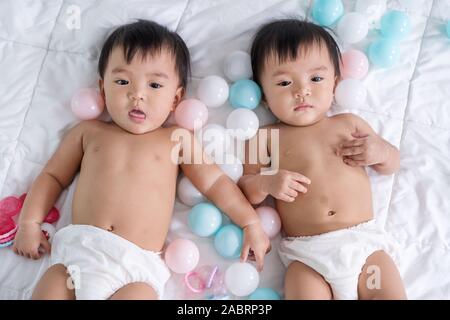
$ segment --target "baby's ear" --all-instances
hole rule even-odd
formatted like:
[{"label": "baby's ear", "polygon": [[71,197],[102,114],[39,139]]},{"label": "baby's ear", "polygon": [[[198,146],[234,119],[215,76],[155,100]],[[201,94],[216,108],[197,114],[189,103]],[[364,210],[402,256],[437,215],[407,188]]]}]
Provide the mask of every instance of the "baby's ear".
[{"label": "baby's ear", "polygon": [[103,79],[99,78],[98,82],[100,93],[104,101],[105,101],[104,83]]},{"label": "baby's ear", "polygon": [[172,111],[174,111],[177,106],[181,101],[185,93],[185,91],[184,87],[179,87],[176,91],[173,104],[171,110]]},{"label": "baby's ear", "polygon": [[335,76],[335,81],[333,89],[333,93],[334,95],[337,86],[342,79],[342,77]]}]

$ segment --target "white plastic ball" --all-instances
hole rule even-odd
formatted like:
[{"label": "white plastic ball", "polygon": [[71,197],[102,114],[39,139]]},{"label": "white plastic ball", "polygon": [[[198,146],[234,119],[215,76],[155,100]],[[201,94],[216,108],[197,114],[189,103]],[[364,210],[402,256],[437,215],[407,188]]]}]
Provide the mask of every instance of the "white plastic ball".
[{"label": "white plastic ball", "polygon": [[366,16],[368,24],[374,27],[386,10],[387,4],[387,0],[357,0],[355,7],[355,11],[360,13]]},{"label": "white plastic ball", "polygon": [[259,281],[259,275],[256,269],[251,264],[244,262],[236,262],[227,268],[225,275],[225,284],[227,288],[230,292],[236,296],[241,297],[247,296],[251,294],[258,287]]},{"label": "white plastic ball", "polygon": [[178,197],[182,203],[189,206],[193,206],[197,204],[208,200],[203,196],[203,195],[192,183],[187,177],[183,176],[179,181],[177,191]]},{"label": "white plastic ball", "polygon": [[212,75],[204,78],[200,81],[197,90],[197,98],[203,102],[206,106],[212,108],[216,108],[221,106],[227,101],[229,93],[229,87],[227,82],[222,78],[216,75]]},{"label": "white plastic ball", "polygon": [[367,19],[364,15],[355,12],[351,12],[344,15],[339,21],[337,27],[337,33],[341,40],[345,43],[353,44],[358,42],[364,39],[367,35],[368,31],[368,26]]},{"label": "white plastic ball", "polygon": [[234,155],[228,154],[224,156],[224,162],[219,164],[218,164],[221,170],[236,183],[237,183],[242,176],[243,174],[243,165],[241,161],[236,157]]},{"label": "white plastic ball", "polygon": [[226,123],[226,127],[231,130],[230,133],[231,135],[239,140],[246,140],[252,138],[257,132],[259,128],[259,120],[255,113],[251,110],[244,108],[239,108],[234,110],[228,115]]},{"label": "white plastic ball", "polygon": [[229,149],[231,145],[231,137],[223,126],[216,124],[208,124],[201,129],[203,130],[198,130],[195,132],[197,141],[201,141],[203,150],[205,153],[214,158],[218,158],[225,154]]},{"label": "white plastic ball", "polygon": [[225,58],[224,65],[224,73],[229,80],[234,82],[243,79],[251,79],[252,75],[251,59],[249,54],[243,51],[234,51]]}]

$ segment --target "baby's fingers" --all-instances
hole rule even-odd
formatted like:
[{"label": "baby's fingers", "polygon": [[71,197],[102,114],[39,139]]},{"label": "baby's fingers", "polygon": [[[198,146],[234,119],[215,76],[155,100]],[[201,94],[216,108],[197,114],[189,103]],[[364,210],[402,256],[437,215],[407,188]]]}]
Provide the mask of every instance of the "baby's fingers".
[{"label": "baby's fingers", "polygon": [[258,253],[260,252],[255,252],[255,257],[257,268],[257,269],[260,273],[263,269],[264,259],[264,254]]},{"label": "baby's fingers", "polygon": [[348,165],[353,166],[366,166],[365,161],[363,161],[353,160],[349,158],[346,158],[342,161]]},{"label": "baby's fingers", "polygon": [[289,187],[297,192],[305,193],[307,192],[307,188],[303,185],[302,184],[295,181],[291,181],[289,184]]},{"label": "baby's fingers", "polygon": [[292,176],[293,180],[307,184],[310,184],[311,182],[311,180],[305,176],[301,174],[296,172],[292,172]]},{"label": "baby's fingers", "polygon": [[362,154],[365,150],[363,146],[356,146],[354,147],[347,147],[343,148],[338,151],[338,155],[343,156],[351,156],[355,155]]},{"label": "baby's fingers", "polygon": [[241,256],[240,258],[241,262],[246,262],[247,260],[250,248],[250,246],[248,244],[244,244],[243,248],[241,252]]}]

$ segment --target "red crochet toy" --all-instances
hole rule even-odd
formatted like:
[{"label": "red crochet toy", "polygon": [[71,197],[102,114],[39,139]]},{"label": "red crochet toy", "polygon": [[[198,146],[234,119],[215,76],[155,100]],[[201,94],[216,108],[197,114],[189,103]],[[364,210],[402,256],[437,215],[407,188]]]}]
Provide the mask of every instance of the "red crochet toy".
[{"label": "red crochet toy", "polygon": [[[5,247],[12,245],[18,228],[13,218],[15,216],[19,214],[23,205],[24,201],[26,197],[26,193],[19,198],[13,196],[9,196],[1,200],[0,201],[0,248]],[[56,222],[60,216],[59,212],[57,208],[53,207],[49,212],[45,218],[44,222],[50,224]],[[49,236],[48,231],[44,230],[43,231],[48,240]]]}]

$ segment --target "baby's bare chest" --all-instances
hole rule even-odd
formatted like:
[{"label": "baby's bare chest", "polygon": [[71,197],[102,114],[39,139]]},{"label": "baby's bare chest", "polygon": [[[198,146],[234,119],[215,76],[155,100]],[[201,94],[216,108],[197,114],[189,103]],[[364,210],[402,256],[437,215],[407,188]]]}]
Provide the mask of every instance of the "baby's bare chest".
[{"label": "baby's bare chest", "polygon": [[150,173],[154,175],[168,171],[176,170],[176,164],[171,161],[171,152],[173,148],[173,143],[164,136],[159,135],[151,136],[140,136],[103,134],[92,138],[86,145],[82,165],[85,169],[96,170],[111,175],[115,173],[126,173],[129,175],[146,175]]}]

